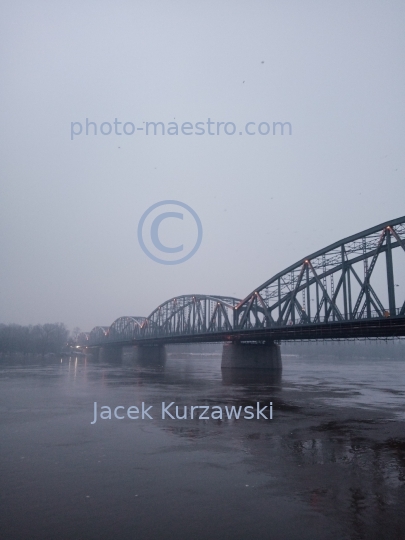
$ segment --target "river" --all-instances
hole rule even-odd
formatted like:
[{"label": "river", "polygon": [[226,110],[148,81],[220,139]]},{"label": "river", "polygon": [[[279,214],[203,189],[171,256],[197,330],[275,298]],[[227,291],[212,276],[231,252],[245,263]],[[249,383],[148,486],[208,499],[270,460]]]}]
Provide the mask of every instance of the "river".
[{"label": "river", "polygon": [[[214,347],[169,350],[165,362],[139,364],[126,357],[121,362],[107,363],[91,357],[81,357],[3,361],[0,365],[1,428],[1,537],[6,540],[175,539],[290,540],[405,539],[405,357],[375,356],[305,354],[301,354],[283,353],[283,373],[220,370],[220,351]],[[222,418],[198,417],[214,409],[223,413]],[[232,406],[242,411],[240,419],[226,417]],[[182,413],[187,406],[187,419],[177,419],[174,413],[176,404]],[[254,418],[243,418],[245,407],[253,407]],[[162,418],[163,401],[171,413]],[[257,418],[257,404],[266,411]],[[105,417],[111,409],[111,419],[99,417],[103,409]],[[142,406],[151,408],[141,419]],[[98,421],[94,422],[95,401]],[[190,406],[195,407],[192,420]]]}]

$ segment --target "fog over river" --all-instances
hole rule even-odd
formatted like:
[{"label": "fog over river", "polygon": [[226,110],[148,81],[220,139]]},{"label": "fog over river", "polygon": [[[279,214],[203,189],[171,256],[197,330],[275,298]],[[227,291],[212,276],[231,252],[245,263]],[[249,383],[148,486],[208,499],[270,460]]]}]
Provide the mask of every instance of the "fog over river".
[{"label": "fog over river", "polygon": [[[104,363],[92,357],[2,360],[0,371],[1,419],[1,526],[4,539],[161,539],[320,539],[403,539],[405,535],[405,457],[404,404],[405,362],[399,345],[377,346],[379,357],[347,355],[348,343],[341,349],[336,345],[331,354],[312,354],[310,346],[283,346],[283,371],[221,370],[219,346],[169,348],[166,361],[142,365],[134,363],[128,354],[119,363]],[[273,419],[206,420],[161,418],[161,402],[182,406],[241,407],[273,404]],[[94,402],[112,409],[123,406],[125,419],[100,419],[92,426]],[[131,419],[125,414],[128,407],[142,404],[153,405],[153,419]],[[292,354],[293,347],[310,354]],[[335,355],[340,350],[346,351],[345,355]]]}]

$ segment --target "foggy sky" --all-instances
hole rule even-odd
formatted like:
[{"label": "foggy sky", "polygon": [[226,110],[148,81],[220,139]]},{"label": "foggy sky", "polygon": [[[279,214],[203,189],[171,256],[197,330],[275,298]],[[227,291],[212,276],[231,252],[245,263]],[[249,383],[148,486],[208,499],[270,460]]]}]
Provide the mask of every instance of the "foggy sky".
[{"label": "foggy sky", "polygon": [[[268,278],[306,255],[351,234],[405,214],[404,103],[405,4],[400,1],[295,1],[149,2],[121,1],[3,2],[0,20],[1,59],[0,234],[0,322],[26,324],[61,322],[87,330],[96,325],[108,325],[121,315],[147,316],[159,303],[181,294],[217,294],[244,297]],[[137,242],[138,220],[150,205],[165,199],[182,201],[192,207],[201,219],[204,233],[201,247],[189,261],[175,266],[161,265],[147,258]],[[250,122],[291,122],[293,135],[143,136],[70,136],[70,122],[84,122],[86,118],[99,124],[117,119],[141,125],[145,122],[234,122],[238,127]]]}]

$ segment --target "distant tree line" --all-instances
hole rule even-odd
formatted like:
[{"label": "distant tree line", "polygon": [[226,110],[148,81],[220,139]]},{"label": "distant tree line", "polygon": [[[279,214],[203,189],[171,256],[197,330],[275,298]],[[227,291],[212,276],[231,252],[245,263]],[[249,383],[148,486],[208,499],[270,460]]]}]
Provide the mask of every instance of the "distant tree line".
[{"label": "distant tree line", "polygon": [[70,335],[68,330],[63,323],[57,323],[55,324],[48,324],[31,326],[22,326],[15,324],[0,324],[0,353],[35,353],[39,354],[54,353],[58,353],[66,349],[73,343],[74,339]]}]

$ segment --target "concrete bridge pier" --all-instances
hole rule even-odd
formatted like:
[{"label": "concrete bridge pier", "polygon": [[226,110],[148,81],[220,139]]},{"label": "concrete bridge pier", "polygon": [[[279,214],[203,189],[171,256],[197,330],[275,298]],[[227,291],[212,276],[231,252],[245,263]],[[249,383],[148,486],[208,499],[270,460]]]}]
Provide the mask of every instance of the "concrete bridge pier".
[{"label": "concrete bridge pier", "polygon": [[251,369],[260,369],[281,370],[282,366],[280,346],[272,342],[261,343],[247,342],[226,342],[223,346],[221,369],[228,369],[242,368]]},{"label": "concrete bridge pier", "polygon": [[119,363],[122,361],[122,348],[120,347],[100,347],[99,349],[98,360],[102,362],[106,362]]},{"label": "concrete bridge pier", "polygon": [[91,357],[92,360],[99,360],[100,348],[98,347],[93,347],[89,348],[85,347],[83,351],[86,355],[86,356]]},{"label": "concrete bridge pier", "polygon": [[132,348],[132,359],[136,362],[146,365],[161,365],[165,363],[166,357],[166,353],[165,344],[159,345],[137,345]]}]

